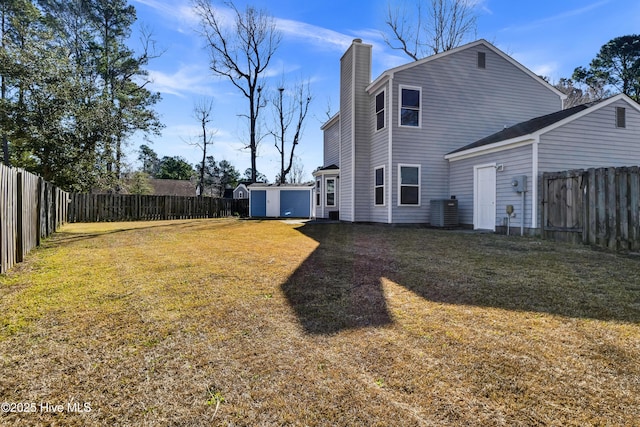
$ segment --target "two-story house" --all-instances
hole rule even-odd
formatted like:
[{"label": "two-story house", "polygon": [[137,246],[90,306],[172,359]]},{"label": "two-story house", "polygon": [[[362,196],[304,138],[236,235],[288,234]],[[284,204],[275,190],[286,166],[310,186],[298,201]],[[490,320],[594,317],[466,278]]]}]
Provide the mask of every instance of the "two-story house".
[{"label": "two-story house", "polygon": [[[371,46],[356,38],[340,60],[340,111],[322,126],[324,133],[324,165],[314,173],[316,180],[315,215],[319,218],[337,217],[350,222],[414,223],[429,224],[430,200],[454,197],[458,200],[459,218],[463,225],[492,230],[502,224],[504,205],[521,206],[510,185],[514,176],[527,176],[525,212],[515,212],[514,219],[533,231],[538,227],[538,178],[544,170],[558,171],[578,167],[614,166],[640,163],[640,110],[638,105],[623,95],[599,103],[570,110],[562,110],[565,95],[484,39],[386,71],[371,82]],[[606,144],[618,146],[617,152],[626,151],[628,155],[609,159],[591,151],[586,157],[579,153],[586,133],[598,135],[603,155],[612,150]],[[626,128],[616,126],[616,117],[625,109]],[[611,117],[609,122],[601,118],[592,123],[590,115]],[[548,145],[544,135],[557,135]]]}]

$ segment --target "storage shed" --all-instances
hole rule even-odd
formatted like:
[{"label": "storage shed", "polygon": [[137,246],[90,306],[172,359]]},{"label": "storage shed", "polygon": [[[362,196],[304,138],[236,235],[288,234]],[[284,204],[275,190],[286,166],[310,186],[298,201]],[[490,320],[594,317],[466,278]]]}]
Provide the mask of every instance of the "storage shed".
[{"label": "storage shed", "polygon": [[250,217],[255,218],[311,218],[313,210],[312,204],[313,196],[314,184],[282,184],[284,185],[273,184],[255,183],[248,186],[249,194],[249,205]]}]

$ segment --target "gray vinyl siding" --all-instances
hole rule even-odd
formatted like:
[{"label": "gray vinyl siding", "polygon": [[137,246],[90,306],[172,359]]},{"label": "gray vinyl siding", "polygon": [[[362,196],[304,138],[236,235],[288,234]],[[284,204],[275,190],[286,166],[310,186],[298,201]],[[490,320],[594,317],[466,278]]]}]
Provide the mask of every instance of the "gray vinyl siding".
[{"label": "gray vinyl siding", "polygon": [[522,219],[521,200],[521,195],[513,190],[511,182],[515,176],[527,175],[527,188],[525,204],[525,228],[531,227],[532,204],[531,200],[532,194],[532,175],[533,171],[532,154],[532,143],[524,146],[504,150],[500,152],[481,155],[461,160],[452,161],[450,165],[451,170],[450,177],[451,195],[455,195],[458,200],[459,218],[460,223],[464,225],[473,225],[474,213],[474,166],[490,164],[502,165],[503,171],[496,170],[496,226],[502,226],[506,216],[506,205],[513,205],[516,217],[511,219],[511,227],[520,227]]},{"label": "gray vinyl siding", "polygon": [[[620,100],[585,115],[558,128],[541,135],[539,147],[539,172],[551,172],[596,167],[637,166],[640,158],[640,113],[625,101]],[[626,107],[626,128],[616,128],[616,107]]]},{"label": "gray vinyl siding", "polygon": [[[389,110],[388,89],[385,94],[385,128],[376,131],[375,96],[381,92],[386,86],[370,97],[370,111],[369,109],[371,140],[371,158],[369,164],[369,178],[368,187],[371,197],[369,209],[371,214],[370,221],[384,223],[388,222],[388,208],[390,201],[389,197],[391,189],[390,182],[390,175],[388,155],[389,125]],[[385,202],[384,206],[376,206],[374,197],[375,179],[375,169],[379,167],[384,167],[384,192]]]},{"label": "gray vinyl siding", "polygon": [[339,166],[340,160],[340,121],[339,119],[329,127],[324,130],[324,167],[335,165]]},{"label": "gray vinyl siding", "polygon": [[353,47],[356,55],[356,66],[354,72],[355,96],[354,104],[355,112],[355,151],[356,167],[354,171],[355,187],[354,201],[355,205],[355,216],[354,221],[363,222],[371,221],[371,208],[373,204],[373,195],[371,191],[371,171],[369,166],[371,159],[371,148],[372,120],[370,112],[370,97],[365,89],[371,81],[371,46],[360,43],[354,43]]},{"label": "gray vinyl siding", "polygon": [[352,154],[353,98],[352,93],[353,82],[352,78],[353,70],[353,50],[351,47],[343,56],[341,61],[340,76],[341,85],[340,100],[340,118],[339,122],[341,142],[340,147],[340,165],[341,175],[339,180],[340,192],[339,191],[340,219],[347,221],[354,221],[352,214],[352,210],[354,197],[352,191],[353,174],[352,165]]},{"label": "gray vinyl siding", "polygon": [[[389,117],[393,124],[393,168],[394,173],[393,222],[410,223],[423,223],[429,221],[429,199],[448,198],[452,193],[449,187],[449,164],[444,158],[445,154],[516,123],[560,110],[563,106],[560,97],[547,87],[491,50],[480,44],[444,57],[395,72],[393,79],[393,106]],[[397,206],[397,168],[400,163],[421,164],[421,204],[420,208]],[[398,127],[398,108],[400,97],[400,85],[422,87],[421,128]],[[477,51],[486,52],[486,69],[477,68]]]}]

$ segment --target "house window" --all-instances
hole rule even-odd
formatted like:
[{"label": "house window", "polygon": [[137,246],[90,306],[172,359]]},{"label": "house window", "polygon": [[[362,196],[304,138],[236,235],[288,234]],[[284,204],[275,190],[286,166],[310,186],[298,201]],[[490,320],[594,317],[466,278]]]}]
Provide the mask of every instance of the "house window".
[{"label": "house window", "polygon": [[384,172],[384,167],[380,167],[375,169],[374,177],[374,181],[375,205],[380,206],[385,204],[384,195],[384,183],[385,179]]},{"label": "house window", "polygon": [[321,206],[321,180],[317,180],[316,185],[316,206]]},{"label": "house window", "polygon": [[382,130],[385,126],[385,92],[383,91],[376,95],[375,101],[376,125],[376,130]]},{"label": "house window", "polygon": [[616,107],[616,127],[621,128],[625,128],[626,126],[626,109],[623,107]]},{"label": "house window", "polygon": [[239,199],[243,199],[244,198],[244,194],[243,191],[239,191]]},{"label": "house window", "polygon": [[326,206],[335,206],[335,179],[331,178],[326,180]]},{"label": "house window", "polygon": [[419,88],[402,87],[400,91],[401,95],[400,122],[400,126],[416,127],[420,127],[420,111],[421,89]]},{"label": "house window", "polygon": [[477,67],[481,69],[485,69],[486,67],[486,53],[484,52],[478,52],[477,55]]},{"label": "house window", "polygon": [[399,205],[420,206],[420,165],[399,165]]}]

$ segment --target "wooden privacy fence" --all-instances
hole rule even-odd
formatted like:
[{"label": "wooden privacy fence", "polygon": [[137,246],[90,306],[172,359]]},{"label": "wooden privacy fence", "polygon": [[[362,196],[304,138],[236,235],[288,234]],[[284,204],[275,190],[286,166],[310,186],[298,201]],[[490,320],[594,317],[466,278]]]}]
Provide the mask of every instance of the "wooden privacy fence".
[{"label": "wooden privacy fence", "polygon": [[0,164],[0,273],[4,273],[12,267],[15,263],[23,261],[25,255],[32,249],[40,244],[42,238],[47,237],[66,221],[67,214],[68,194],[37,176],[21,169],[11,168]]},{"label": "wooden privacy fence", "polygon": [[543,236],[546,238],[586,243],[614,250],[627,251],[640,251],[640,169],[636,167],[619,167],[569,171],[558,173],[543,173]]},{"label": "wooden privacy fence", "polygon": [[213,218],[236,216],[247,217],[249,209],[248,199],[223,199],[207,197],[166,196],[144,195],[91,194],[72,193],[69,205],[68,222],[99,222],[122,221],[142,221],[184,219]]}]

